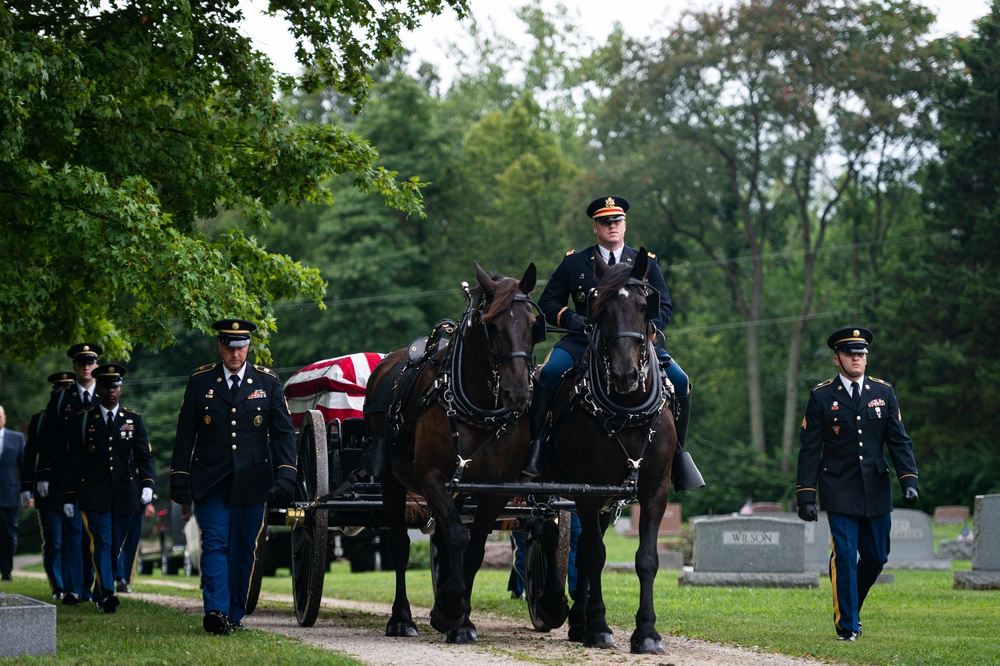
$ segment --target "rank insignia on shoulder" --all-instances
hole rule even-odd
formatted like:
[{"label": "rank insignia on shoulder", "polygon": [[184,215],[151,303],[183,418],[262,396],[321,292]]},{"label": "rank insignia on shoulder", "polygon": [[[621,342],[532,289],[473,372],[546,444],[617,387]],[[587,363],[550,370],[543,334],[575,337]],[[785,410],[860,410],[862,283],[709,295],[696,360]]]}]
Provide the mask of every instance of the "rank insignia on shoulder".
[{"label": "rank insignia on shoulder", "polygon": [[655,259],[656,257],[655,253],[649,252],[647,250],[647,254],[650,259]]},{"label": "rank insignia on shoulder", "polygon": [[570,256],[574,254],[575,253],[575,249],[570,249],[572,250],[567,251],[565,256]]}]

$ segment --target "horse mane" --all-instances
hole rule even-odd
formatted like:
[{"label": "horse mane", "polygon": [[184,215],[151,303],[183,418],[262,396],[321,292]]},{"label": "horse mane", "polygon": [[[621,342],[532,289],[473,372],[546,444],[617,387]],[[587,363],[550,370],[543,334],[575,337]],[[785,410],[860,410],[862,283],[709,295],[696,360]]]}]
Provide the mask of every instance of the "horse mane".
[{"label": "horse mane", "polygon": [[[489,322],[509,310],[510,306],[514,302],[515,296],[519,293],[520,283],[517,279],[500,275],[491,275],[491,279],[496,280],[491,302],[489,308],[483,315],[483,320]],[[478,291],[482,292],[481,286]]]},{"label": "horse mane", "polygon": [[591,306],[591,318],[596,319],[607,305],[615,296],[619,290],[627,284],[631,277],[632,266],[625,262],[620,262],[606,270],[597,286],[595,298]]}]

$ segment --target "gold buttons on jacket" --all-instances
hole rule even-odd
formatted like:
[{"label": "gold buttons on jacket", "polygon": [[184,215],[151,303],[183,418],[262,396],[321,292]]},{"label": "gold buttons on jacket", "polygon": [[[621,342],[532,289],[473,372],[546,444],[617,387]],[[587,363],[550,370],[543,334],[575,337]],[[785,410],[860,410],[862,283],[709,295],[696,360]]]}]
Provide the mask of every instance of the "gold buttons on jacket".
[{"label": "gold buttons on jacket", "polygon": [[234,438],[236,437],[236,433],[234,431],[232,434],[231,432],[231,437]]},{"label": "gold buttons on jacket", "polygon": [[236,450],[237,449],[237,445],[233,444],[232,446],[232,450]]}]

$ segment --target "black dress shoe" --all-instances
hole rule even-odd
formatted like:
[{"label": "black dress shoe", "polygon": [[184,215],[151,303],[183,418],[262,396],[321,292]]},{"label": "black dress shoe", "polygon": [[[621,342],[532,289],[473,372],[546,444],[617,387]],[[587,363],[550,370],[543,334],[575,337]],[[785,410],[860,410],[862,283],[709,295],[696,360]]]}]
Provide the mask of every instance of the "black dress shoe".
[{"label": "black dress shoe", "polygon": [[131,593],[130,585],[123,579],[117,579],[115,585],[115,589],[116,593]]},{"label": "black dress shoe", "polygon": [[844,634],[839,635],[837,640],[840,641],[856,642],[858,635],[858,633],[853,632]]},{"label": "black dress shoe", "polygon": [[203,627],[208,632],[217,635],[230,635],[231,631],[227,616],[223,613],[219,611],[210,611],[205,614],[203,621]]},{"label": "black dress shoe", "polygon": [[116,595],[112,594],[104,599],[100,606],[104,613],[109,614],[114,613],[121,602]]},{"label": "black dress shoe", "polygon": [[229,623],[230,632],[245,631],[249,631],[248,627],[247,627],[240,621],[233,622],[231,620]]},{"label": "black dress shoe", "polygon": [[80,600],[74,593],[70,592],[62,596],[62,601],[63,605],[74,606],[80,604]]}]

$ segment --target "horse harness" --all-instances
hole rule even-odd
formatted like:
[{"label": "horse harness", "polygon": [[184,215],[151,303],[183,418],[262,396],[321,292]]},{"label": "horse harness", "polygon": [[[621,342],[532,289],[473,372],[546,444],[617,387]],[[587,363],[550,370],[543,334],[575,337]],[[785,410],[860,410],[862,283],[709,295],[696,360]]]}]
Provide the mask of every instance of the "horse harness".
[{"label": "horse harness", "polygon": [[[391,436],[394,442],[435,402],[445,411],[456,451],[457,463],[451,483],[458,483],[473,457],[500,436],[510,433],[519,415],[499,406],[500,378],[499,365],[515,358],[525,358],[530,365],[534,361],[530,351],[515,351],[500,357],[494,350],[484,318],[487,303],[485,295],[475,304],[468,283],[463,282],[462,287],[466,294],[467,306],[461,322],[456,325],[452,320],[442,320],[432,330],[429,336],[410,345],[408,356],[393,368],[383,385],[392,386],[382,398],[383,409],[373,409],[369,411],[387,411],[387,417],[383,429],[383,436]],[[483,368],[478,358],[473,357],[473,361],[488,381],[494,400],[493,408],[485,408],[475,404],[466,392],[462,364],[466,351],[466,337],[471,327],[480,324],[486,338],[490,368]],[[461,457],[460,423],[475,428],[493,431],[469,458]],[[409,400],[418,377],[429,364],[437,366],[436,377],[404,414],[402,408]],[[538,306],[525,294],[517,293],[513,299],[528,303],[538,311]],[[533,333],[533,344],[539,334],[537,328]],[[540,334],[544,337],[544,318]],[[415,454],[411,444],[410,451],[411,459]],[[418,352],[422,341],[424,351]],[[445,342],[444,335],[451,337]]]},{"label": "horse harness", "polygon": [[[563,410],[557,423],[553,424],[553,432],[567,419],[576,406],[581,406],[599,422],[609,437],[614,439],[625,456],[629,473],[623,485],[630,487],[637,487],[639,470],[645,450],[654,435],[666,404],[673,394],[673,386],[657,362],[655,371],[650,372],[652,343],[644,332],[632,331],[618,332],[604,341],[608,343],[620,338],[637,338],[643,347],[640,366],[641,386],[644,391],[647,375],[652,375],[650,390],[645,401],[635,406],[624,405],[614,400],[605,388],[610,372],[610,361],[607,355],[600,352],[601,328],[592,324],[586,330],[588,341],[588,351],[567,378],[575,380],[570,390],[567,409]],[[626,428],[638,428],[648,425],[649,431],[638,458],[631,459],[618,434]],[[638,286],[649,288],[643,281],[631,277],[625,286]],[[606,381],[602,383],[600,372],[603,368]],[[647,311],[647,325],[651,315]]]}]

